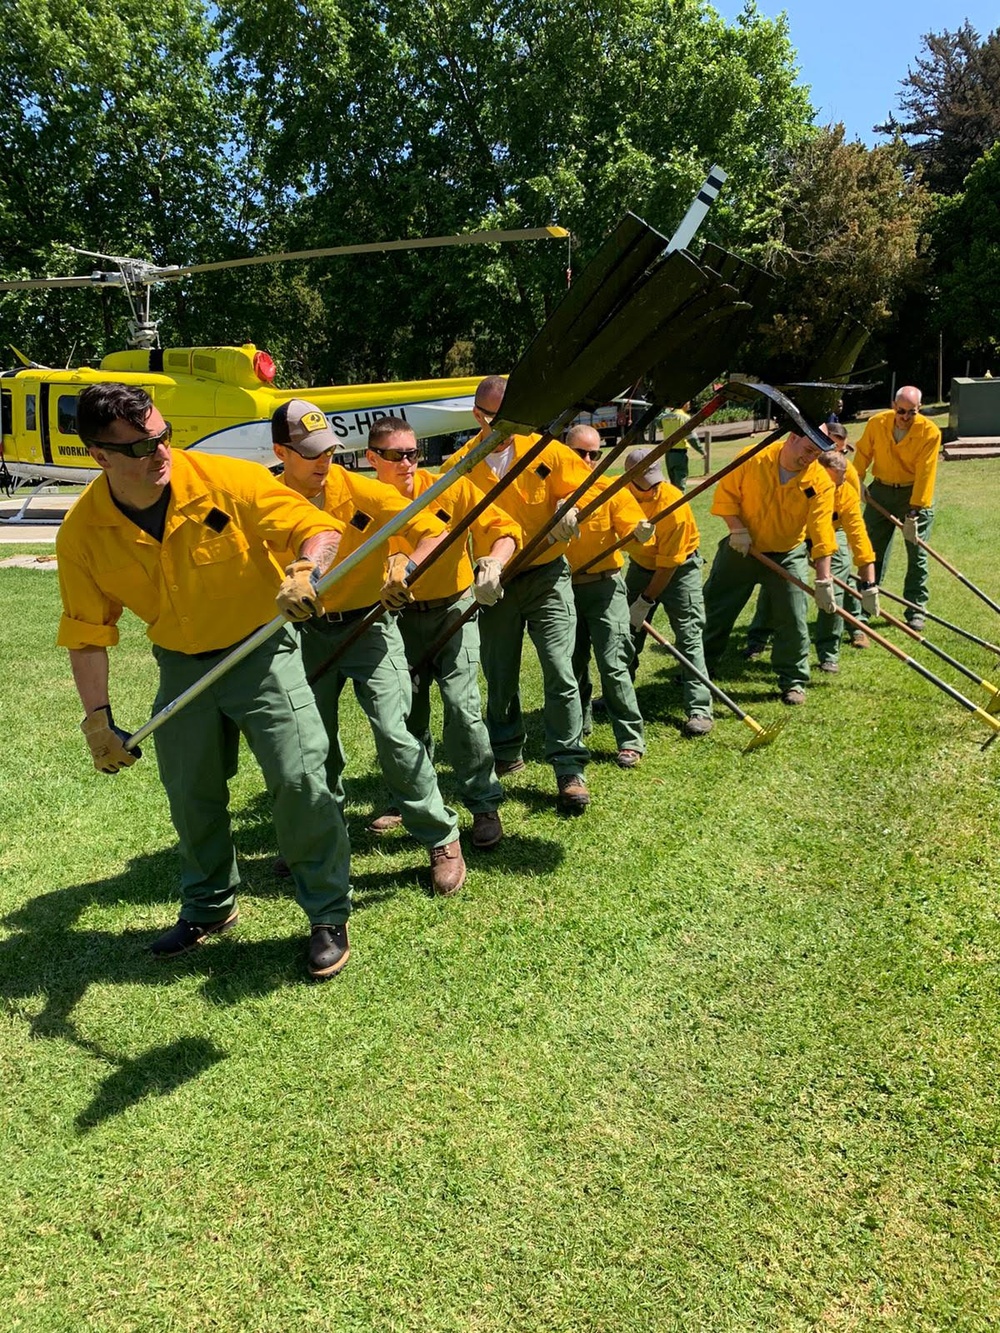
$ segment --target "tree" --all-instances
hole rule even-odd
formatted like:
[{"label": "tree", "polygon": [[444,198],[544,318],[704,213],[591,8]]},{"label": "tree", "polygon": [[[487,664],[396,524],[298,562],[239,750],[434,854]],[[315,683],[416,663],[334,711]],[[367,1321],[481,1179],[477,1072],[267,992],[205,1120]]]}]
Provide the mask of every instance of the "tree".
[{"label": "tree", "polygon": [[916,282],[922,267],[918,246],[931,199],[920,183],[904,174],[900,145],[887,145],[869,149],[859,141],[846,142],[843,124],[826,127],[788,153],[778,165],[777,194],[781,217],[770,235],[754,250],[754,257],[778,279],[773,312],[760,326],[760,351],[772,362],[799,372],[806,371],[821,342],[846,316],[872,329],[884,325],[901,293]]},{"label": "tree", "polygon": [[[225,0],[226,32],[259,123],[269,123],[263,173],[272,192],[299,195],[280,225],[283,245],[560,222],[578,237],[577,264],[581,263],[628,207],[670,233],[714,159],[726,166],[732,180],[705,233],[735,245],[767,228],[770,217],[771,158],[800,139],[811,117],[806,91],[799,87],[785,20],[767,21],[750,6],[735,26],[727,26],[703,0],[590,0],[586,6],[509,0],[339,0],[304,0],[300,8],[318,28],[327,59],[273,47],[275,1]],[[553,246],[515,246],[499,252],[459,251],[330,268],[339,303],[318,347],[305,329],[300,355],[336,375],[440,372],[457,342],[474,341],[477,368],[500,369],[514,360],[562,291],[565,260]]]},{"label": "tree", "polygon": [[911,162],[922,167],[927,186],[935,191],[947,194],[959,192],[973,164],[1000,139],[1000,27],[983,41],[967,20],[957,31],[926,35],[922,41],[925,52],[902,82],[899,119],[891,115],[885,125],[875,127],[876,132],[908,138]]},{"label": "tree", "polygon": [[[202,258],[227,232],[223,190],[225,126],[219,115],[211,59],[216,41],[201,0],[91,0],[83,7],[71,0],[11,0],[0,28],[0,78],[6,91],[0,109],[0,251],[8,276],[88,271],[95,261],[52,248],[58,243],[175,263]],[[92,356],[116,344],[127,308],[120,294],[67,291],[5,295],[0,306],[7,336],[29,337],[34,357],[58,362],[72,354]],[[177,288],[166,299],[176,323],[183,323],[184,294]]]},{"label": "tree", "polygon": [[1000,194],[1000,143],[982,156],[967,176],[964,193],[939,200],[930,225],[938,294],[938,321],[952,341],[971,353],[985,349],[995,354],[1000,348],[1000,211],[996,205]]}]

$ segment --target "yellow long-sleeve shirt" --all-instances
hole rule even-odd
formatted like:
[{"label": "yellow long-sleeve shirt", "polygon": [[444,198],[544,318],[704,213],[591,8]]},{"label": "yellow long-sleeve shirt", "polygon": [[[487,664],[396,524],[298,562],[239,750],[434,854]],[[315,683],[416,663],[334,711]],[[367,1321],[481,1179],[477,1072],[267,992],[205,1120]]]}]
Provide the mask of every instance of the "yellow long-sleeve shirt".
[{"label": "yellow long-sleeve shirt", "polygon": [[[420,577],[413,585],[413,597],[422,602],[455,595],[469,589],[474,579],[470,550],[474,560],[488,554],[495,542],[503,536],[510,536],[518,547],[522,544],[522,534],[518,523],[497,505],[490,503],[471,524],[466,537],[454,543],[426,574]],[[482,493],[467,476],[458,478],[429,508],[431,513],[449,528],[463,519],[483,498]],[[414,497],[421,495],[440,478],[422,468],[414,473]],[[392,550],[412,552],[413,544],[399,536],[391,540]]]},{"label": "yellow long-sleeve shirt", "polygon": [[909,503],[914,509],[932,506],[941,441],[941,432],[935,424],[918,414],[898,444],[893,437],[895,414],[891,409],[874,415],[868,422],[856,448],[855,464],[862,482],[870,466],[876,480],[891,486],[911,486]]},{"label": "yellow long-sleeve shirt", "polygon": [[[525,545],[550,520],[558,507],[589,475],[589,469],[573,451],[561,443],[555,442],[546,447],[535,461],[496,497],[495,503],[517,522],[523,533]],[[467,474],[481,491],[488,493],[498,484],[499,478],[484,459]],[[567,543],[553,543],[537,551],[526,568],[532,569],[553,561],[567,552]],[[513,444],[512,465],[539,440],[539,435],[512,435],[507,442]],[[453,455],[449,463],[450,467],[474,448],[483,438],[482,432]]]},{"label": "yellow long-sleeve shirt", "polygon": [[[653,541],[643,547],[634,541],[626,547],[628,555],[636,564],[652,573],[656,569],[679,567],[699,549],[700,535],[690,504],[685,503],[656,523]],[[640,491],[630,485],[630,492],[636,500],[645,518],[650,519],[683,496],[680,490],[666,481],[646,491]]]},{"label": "yellow long-sleeve shirt", "polygon": [[[370,538],[384,523],[407,507],[410,502],[393,488],[370,478],[347,470],[335,464],[330,469],[322,493],[311,504],[336,519],[343,532],[334,567]],[[324,595],[323,605],[325,611],[349,611],[375,605],[384,582],[386,558],[389,552],[389,541],[375,550]],[[413,548],[425,537],[437,536],[444,531],[446,525],[434,514],[434,505],[416,515],[400,532]],[[294,556],[286,550],[275,554],[283,568]]]},{"label": "yellow long-sleeve shirt", "polygon": [[273,477],[263,466],[247,461],[175,450],[172,454],[171,490],[161,542],[139,528],[117,508],[103,473],[90,484],[66,516],[55,541],[63,609],[57,644],[70,649],[112,646],[118,642],[117,622],[126,607],[147,624],[147,637],[159,647],[190,654],[224,648],[239,641],[278,614],[274,600],[283,572],[265,543],[289,549],[291,560],[309,537],[325,531],[343,531],[343,523],[320,512]]},{"label": "yellow long-sleeve shirt", "polygon": [[875,554],[863,518],[860,496],[860,479],[853,465],[848,463],[844,480],[836,488],[834,498],[834,527],[844,529],[857,568],[875,561]]},{"label": "yellow long-sleeve shirt", "polygon": [[[645,516],[627,488],[623,488],[580,524],[580,536],[570,542],[567,557],[572,572],[581,568],[608,546],[630,533]],[[623,567],[623,557],[620,549],[609,553],[587,573],[599,573]],[[587,505],[611,484],[604,476],[597,478],[581,499],[580,507]]]},{"label": "yellow long-sleeve shirt", "polygon": [[779,470],[779,458],[784,441],[777,441],[746,461],[717,483],[711,513],[721,517],[738,517],[750,533],[754,546],[762,552],[788,552],[810,536],[813,559],[833,554],[837,547],[832,520],[835,484],[822,465],[814,461],[782,485]]}]

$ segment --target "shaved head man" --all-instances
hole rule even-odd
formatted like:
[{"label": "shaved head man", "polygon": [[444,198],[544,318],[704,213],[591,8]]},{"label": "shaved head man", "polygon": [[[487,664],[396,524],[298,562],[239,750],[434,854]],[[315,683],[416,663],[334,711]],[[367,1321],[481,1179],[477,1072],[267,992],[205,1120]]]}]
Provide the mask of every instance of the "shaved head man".
[{"label": "shaved head man", "polygon": [[[934,518],[934,489],[941,442],[940,429],[920,413],[922,395],[918,388],[908,384],[897,391],[892,408],[871,417],[858,444],[855,464],[862,483],[870,467],[873,475],[867,487],[873,500],[904,524],[907,562],[903,596],[921,608],[927,607],[929,596],[928,556],[916,539],[928,539]],[[868,503],[863,516],[875,553],[875,581],[882,584],[887,570],[896,524]],[[922,610],[906,609],[907,622],[917,631],[924,629],[925,619]]]}]

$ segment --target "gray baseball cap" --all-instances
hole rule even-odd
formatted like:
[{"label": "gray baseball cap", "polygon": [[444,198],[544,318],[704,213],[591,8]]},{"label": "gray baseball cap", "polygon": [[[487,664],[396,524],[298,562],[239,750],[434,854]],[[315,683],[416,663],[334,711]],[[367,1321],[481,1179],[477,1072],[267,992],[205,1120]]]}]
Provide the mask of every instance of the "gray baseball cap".
[{"label": "gray baseball cap", "polygon": [[313,404],[297,398],[278,406],[271,418],[272,443],[290,446],[305,459],[314,459],[331,449],[339,448],[339,442],[330,427],[325,414]]},{"label": "gray baseball cap", "polygon": [[[664,481],[664,474],[659,460],[655,460],[632,479],[640,488],[649,489],[656,486]],[[625,460],[625,470],[629,471],[643,461],[653,451],[648,448],[637,448],[628,453]]]}]

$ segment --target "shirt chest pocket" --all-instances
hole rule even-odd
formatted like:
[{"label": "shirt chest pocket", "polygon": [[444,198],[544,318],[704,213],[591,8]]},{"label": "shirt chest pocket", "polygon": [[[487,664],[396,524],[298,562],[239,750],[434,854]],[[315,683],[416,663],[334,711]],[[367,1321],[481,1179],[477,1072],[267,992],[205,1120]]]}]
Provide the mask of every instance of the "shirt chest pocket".
[{"label": "shirt chest pocket", "polygon": [[[612,525],[610,505],[604,503],[585,520],[585,527],[588,531],[604,535],[611,531]],[[579,502],[582,508],[584,499]]]},{"label": "shirt chest pocket", "polygon": [[549,502],[547,481],[540,477],[534,469],[529,469],[526,473],[522,474],[514,483],[523,502],[530,508],[547,506]]},{"label": "shirt chest pocket", "polygon": [[150,608],[156,597],[155,572],[147,570],[141,559],[135,554],[119,551],[108,553],[96,561],[93,570],[94,579],[105,596],[115,602],[149,618]]},{"label": "shirt chest pocket", "polygon": [[222,599],[236,595],[240,592],[239,581],[250,565],[249,545],[245,536],[239,529],[234,529],[203,541],[191,549],[190,558],[198,588],[209,598]]}]

